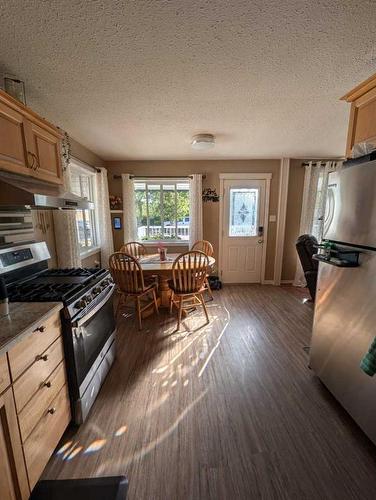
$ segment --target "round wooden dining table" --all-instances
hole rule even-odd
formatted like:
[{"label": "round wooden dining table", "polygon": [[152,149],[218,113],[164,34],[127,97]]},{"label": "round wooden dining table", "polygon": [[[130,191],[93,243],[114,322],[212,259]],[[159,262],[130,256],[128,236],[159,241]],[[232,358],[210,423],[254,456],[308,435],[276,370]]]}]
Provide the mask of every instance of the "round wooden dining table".
[{"label": "round wooden dining table", "polygon": [[[145,276],[158,275],[160,306],[169,308],[170,302],[171,291],[167,282],[172,279],[172,267],[174,260],[181,254],[167,254],[167,261],[161,261],[158,254],[151,254],[138,258]],[[215,263],[215,259],[212,257],[208,257],[209,260],[208,273]]]}]

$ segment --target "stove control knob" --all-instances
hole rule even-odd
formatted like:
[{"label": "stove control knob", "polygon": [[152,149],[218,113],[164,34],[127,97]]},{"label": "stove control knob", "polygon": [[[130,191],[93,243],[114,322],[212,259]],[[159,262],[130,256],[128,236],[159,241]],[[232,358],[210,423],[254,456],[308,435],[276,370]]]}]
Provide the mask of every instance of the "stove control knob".
[{"label": "stove control knob", "polygon": [[76,308],[74,309],[82,309],[86,307],[86,303],[85,298],[83,298],[81,299],[75,303],[74,307]]},{"label": "stove control knob", "polygon": [[84,300],[86,304],[89,304],[92,300],[93,299],[91,295],[86,295],[83,297],[83,301]]},{"label": "stove control knob", "polygon": [[92,290],[94,296],[99,294],[100,292],[101,294],[102,288],[99,286],[98,286],[94,288],[93,291]]}]

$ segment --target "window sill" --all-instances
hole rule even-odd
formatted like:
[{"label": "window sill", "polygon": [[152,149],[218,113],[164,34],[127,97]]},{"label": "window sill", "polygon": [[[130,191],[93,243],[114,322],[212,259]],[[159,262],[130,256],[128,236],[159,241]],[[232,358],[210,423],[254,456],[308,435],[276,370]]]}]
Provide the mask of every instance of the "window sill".
[{"label": "window sill", "polygon": [[189,241],[179,241],[175,242],[167,241],[162,242],[158,241],[140,241],[141,244],[147,247],[157,247],[159,243],[161,243],[166,247],[177,247],[184,246],[189,247]]},{"label": "window sill", "polygon": [[91,248],[82,252],[80,252],[80,255],[81,259],[84,259],[100,252],[101,248],[98,246]]}]

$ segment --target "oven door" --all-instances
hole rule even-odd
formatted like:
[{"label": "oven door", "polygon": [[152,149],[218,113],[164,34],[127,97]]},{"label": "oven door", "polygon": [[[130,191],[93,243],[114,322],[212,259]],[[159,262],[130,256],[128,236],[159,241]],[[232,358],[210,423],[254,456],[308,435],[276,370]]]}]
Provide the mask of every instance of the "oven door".
[{"label": "oven door", "polygon": [[75,364],[75,369],[79,394],[82,395],[100,363],[114,339],[115,333],[115,320],[113,308],[113,300],[114,286],[102,297],[98,297],[99,301],[95,306],[82,317],[75,321],[72,326],[73,349]]}]

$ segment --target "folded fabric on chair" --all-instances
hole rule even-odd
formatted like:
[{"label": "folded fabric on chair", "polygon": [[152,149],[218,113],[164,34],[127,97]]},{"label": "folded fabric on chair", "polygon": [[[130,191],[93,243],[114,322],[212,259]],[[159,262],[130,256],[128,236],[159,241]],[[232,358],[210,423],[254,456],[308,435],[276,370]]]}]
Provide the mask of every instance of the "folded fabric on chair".
[{"label": "folded fabric on chair", "polygon": [[361,362],[360,367],[364,373],[365,373],[370,376],[371,376],[375,375],[376,371],[376,337],[375,337],[367,353],[363,358]]}]

